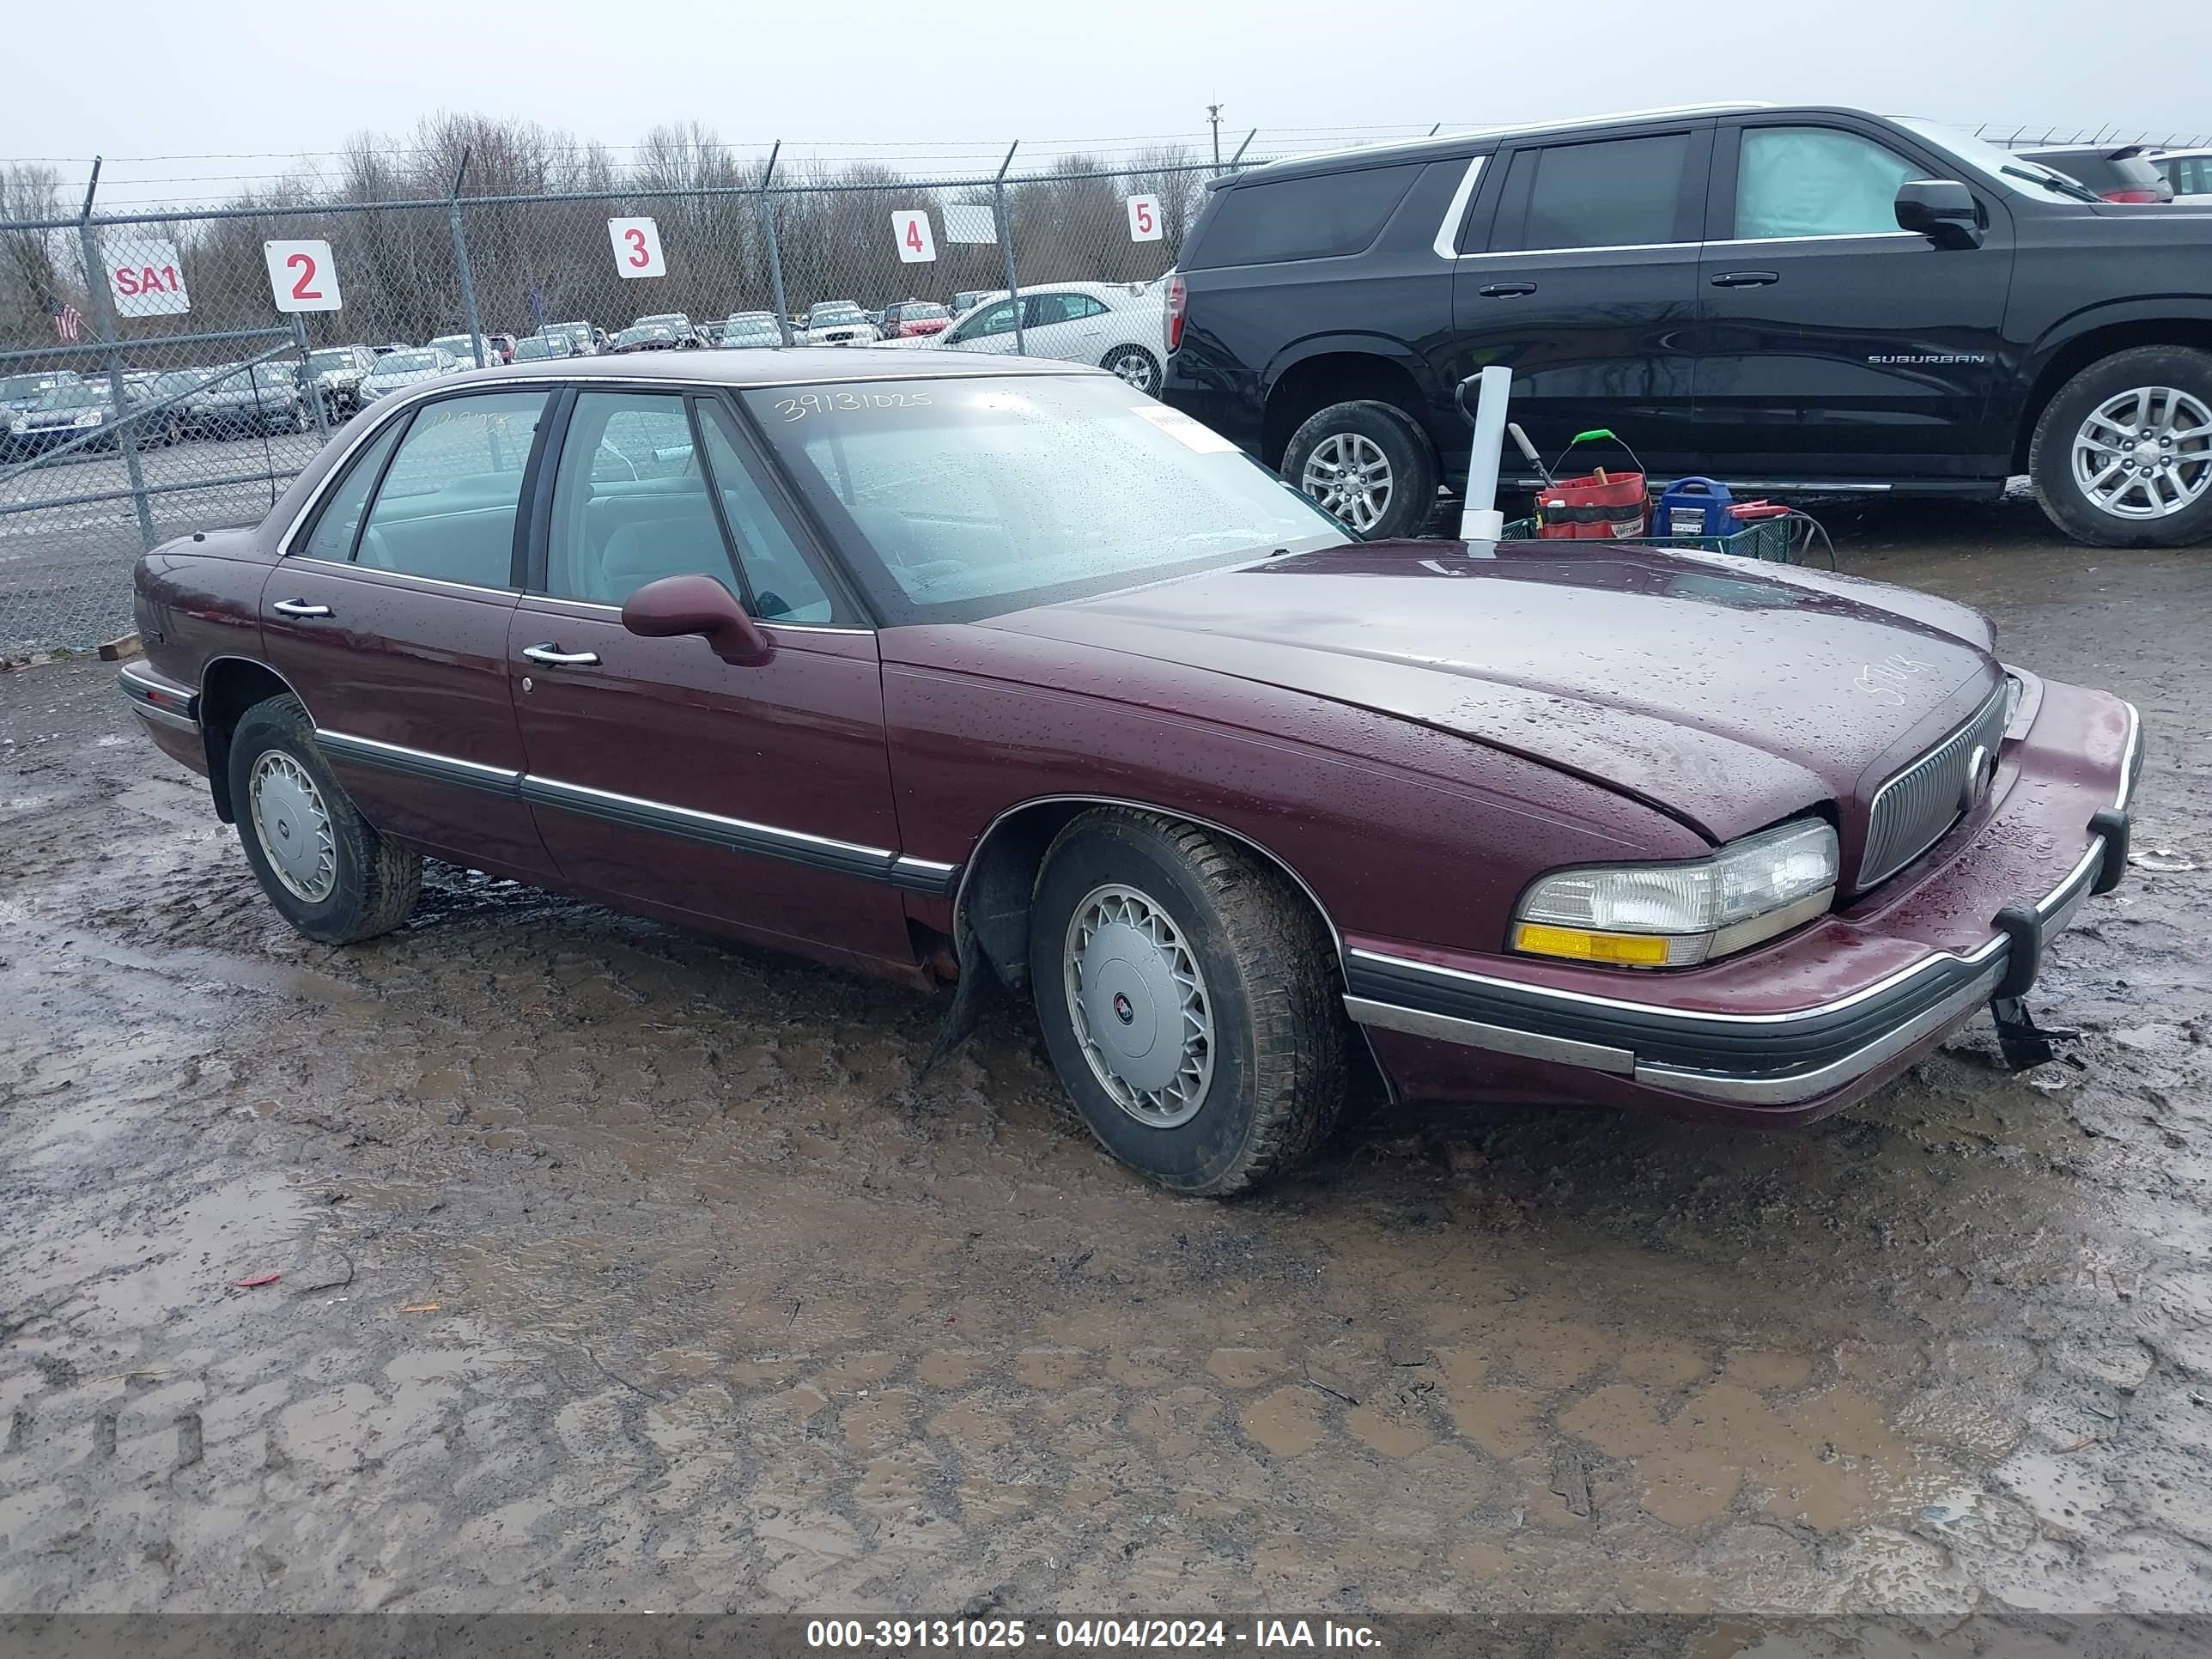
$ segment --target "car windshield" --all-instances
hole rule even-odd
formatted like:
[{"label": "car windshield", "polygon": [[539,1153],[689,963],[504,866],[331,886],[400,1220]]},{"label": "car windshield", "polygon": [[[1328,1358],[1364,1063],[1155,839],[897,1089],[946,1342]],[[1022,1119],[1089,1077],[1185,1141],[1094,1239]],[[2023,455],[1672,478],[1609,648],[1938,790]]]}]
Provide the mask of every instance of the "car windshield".
[{"label": "car windshield", "polygon": [[341,350],[314,351],[308,356],[306,364],[307,372],[314,376],[327,373],[349,371],[356,366],[350,352]]},{"label": "car windshield", "polygon": [[663,325],[639,325],[623,331],[615,339],[618,346],[659,339],[674,338],[673,331]]},{"label": "car windshield", "polygon": [[445,351],[455,358],[473,363],[474,349],[471,337],[466,336],[436,337],[428,343],[429,349]]},{"label": "car windshield", "polygon": [[432,351],[394,352],[380,361],[376,372],[380,374],[432,370],[438,367],[438,353]]},{"label": "car windshield", "polygon": [[514,349],[514,357],[518,360],[532,360],[553,357],[561,349],[556,341],[533,337],[518,341]]},{"label": "car windshield", "polygon": [[904,304],[898,308],[899,318],[903,321],[949,318],[949,308],[939,304],[925,302]]},{"label": "car windshield", "polygon": [[280,387],[297,385],[296,372],[290,363],[271,362],[258,365],[252,372],[254,379],[264,386]]},{"label": "car windshield", "polygon": [[961,621],[1121,589],[1287,551],[1307,551],[1346,542],[1342,526],[1215,432],[1106,375],[1075,374],[910,380],[752,390],[742,394],[773,446],[850,554],[855,574],[892,623]]},{"label": "car windshield", "polygon": [[104,383],[91,381],[75,382],[53,386],[40,398],[37,407],[41,410],[61,410],[104,407],[112,401],[109,389]]},{"label": "car windshield", "polygon": [[0,399],[16,400],[38,397],[52,388],[57,383],[52,375],[18,375],[0,380]]},{"label": "car windshield", "polygon": [[2039,191],[2076,201],[2097,201],[2097,195],[2063,174],[1943,124],[1912,118],[1895,117],[1896,124],[1948,153],[1982,177],[1983,181],[2016,191]]},{"label": "car windshield", "polygon": [[821,304],[811,308],[809,314],[810,326],[832,322],[844,322],[861,319],[863,314],[857,304],[848,303]]}]

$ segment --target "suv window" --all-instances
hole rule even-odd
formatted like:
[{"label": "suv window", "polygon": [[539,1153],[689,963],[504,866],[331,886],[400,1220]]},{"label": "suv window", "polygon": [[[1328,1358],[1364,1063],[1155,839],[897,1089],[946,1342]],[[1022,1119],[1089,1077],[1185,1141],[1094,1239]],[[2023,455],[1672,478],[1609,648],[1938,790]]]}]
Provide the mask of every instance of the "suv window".
[{"label": "suv window", "polygon": [[1371,245],[1421,172],[1420,163],[1405,163],[1223,189],[1197,246],[1182,262],[1186,269],[1204,269],[1339,257],[1360,252]]},{"label": "suv window", "polygon": [[575,400],[556,477],[548,552],[547,592],[557,598],[620,605],[638,586],[673,575],[707,574],[737,592],[735,577],[696,451],[685,399],[680,393],[583,392]]},{"label": "suv window", "polygon": [[1869,139],[1835,129],[1811,127],[1753,127],[1741,131],[1732,236],[1741,240],[1884,234],[1898,231],[1893,199],[1903,183],[1923,175],[1925,170]]},{"label": "suv window", "polygon": [[509,587],[517,504],[545,392],[483,393],[441,400],[422,408],[410,421],[368,515],[354,557],[362,566],[486,587]]},{"label": "suv window", "polygon": [[[1504,182],[1497,247],[1534,251],[1653,245],[1675,240],[1689,138],[1683,133],[1520,149],[1514,155]],[[1517,207],[1524,203],[1518,236],[1513,233]]]}]

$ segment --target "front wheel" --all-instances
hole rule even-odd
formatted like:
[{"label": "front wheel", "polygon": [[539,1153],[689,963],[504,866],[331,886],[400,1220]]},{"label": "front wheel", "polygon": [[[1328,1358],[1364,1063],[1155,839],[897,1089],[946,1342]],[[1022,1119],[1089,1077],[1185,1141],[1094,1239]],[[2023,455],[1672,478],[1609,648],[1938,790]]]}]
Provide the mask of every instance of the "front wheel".
[{"label": "front wheel", "polygon": [[241,717],[230,741],[228,776],[237,829],[248,862],[273,905],[299,933],[324,944],[347,944],[388,933],[406,919],[419,896],[421,860],[383,838],[360,814],[337,782],[313,741],[312,723],[297,699],[283,695],[256,704]]},{"label": "front wheel", "polygon": [[1150,395],[1157,395],[1161,383],[1161,370],[1158,360],[1142,347],[1126,346],[1116,349],[1102,361],[1101,367],[1115,374],[1136,389]]},{"label": "front wheel", "polygon": [[1297,1165],[1326,1137],[1343,1108],[1347,1032],[1330,935],[1295,885],[1250,853],[1199,828],[1128,808],[1100,808],[1073,820],[1048,850],[1030,913],[1030,969],[1038,1018],[1056,1070],[1088,1127],[1111,1154],[1158,1184],[1180,1193],[1224,1196],[1248,1190]]},{"label": "front wheel", "polygon": [[2083,369],[2063,385],[2039,417],[2030,449],[2030,474],[2039,501],[2055,526],[2075,540],[2108,547],[2175,547],[2212,539],[2212,353],[2182,347],[2146,346],[2120,351]]},{"label": "front wheel", "polygon": [[1363,400],[1335,404],[1317,412],[1298,428],[1285,453],[1281,476],[1358,535],[1370,541],[1417,536],[1435,508],[1439,470],[1432,444],[1412,416],[1395,406],[1378,401]]}]

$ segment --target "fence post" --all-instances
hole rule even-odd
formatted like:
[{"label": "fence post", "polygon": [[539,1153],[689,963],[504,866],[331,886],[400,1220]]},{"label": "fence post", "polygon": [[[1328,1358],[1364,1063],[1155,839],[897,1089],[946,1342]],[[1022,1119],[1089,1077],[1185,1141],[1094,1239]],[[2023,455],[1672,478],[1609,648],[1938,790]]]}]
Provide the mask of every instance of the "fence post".
[{"label": "fence post", "polygon": [[1018,355],[1025,355],[1025,346],[1010,220],[1006,210],[1005,190],[1006,175],[1018,146],[1018,139],[1010,148],[994,181],[994,214],[999,233],[1006,283],[1013,311]]},{"label": "fence post", "polygon": [[783,344],[789,348],[793,343],[781,261],[775,209],[769,194],[769,184],[780,154],[781,140],[775,142],[762,176],[757,201],[770,269],[773,298],[779,331]]},{"label": "fence post", "polygon": [[301,373],[303,396],[313,403],[318,430],[325,440],[329,434],[329,416],[320,389],[307,370],[310,353],[303,313],[295,312],[292,316],[293,335],[302,362]]},{"label": "fence post", "polygon": [[458,262],[461,298],[465,325],[470,333],[476,368],[485,367],[484,342],[479,321],[471,267],[465,243],[460,207],[460,191],[471,154],[471,147],[465,146],[449,196],[449,221]]},{"label": "fence post", "polygon": [[150,550],[157,541],[126,390],[117,318],[91,216],[101,165],[100,158],[94,157],[78,224],[80,252],[95,337],[111,347],[104,355],[114,418],[114,441],[123,459],[133,499],[143,550]]}]

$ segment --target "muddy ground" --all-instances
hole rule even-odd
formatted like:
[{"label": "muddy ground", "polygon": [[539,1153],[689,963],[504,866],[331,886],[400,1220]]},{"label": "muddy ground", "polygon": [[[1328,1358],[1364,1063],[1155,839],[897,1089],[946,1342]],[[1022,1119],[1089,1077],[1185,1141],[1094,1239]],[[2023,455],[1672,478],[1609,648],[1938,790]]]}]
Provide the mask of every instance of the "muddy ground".
[{"label": "muddy ground", "polygon": [[1860,1109],[1804,1132],[1765,1137],[1588,1112],[1388,1114],[1255,1202],[1177,1200],[1137,1183],[1067,1126],[1032,1030],[1001,1014],[954,1065],[916,1086],[934,1010],[905,992],[714,946],[595,909],[445,872],[402,933],[334,951],[283,929],[197,786],[137,734],[101,665],[52,665],[0,679],[0,1609],[1402,1610],[2212,1608],[2212,1093],[2207,1093],[2212,899],[2212,556],[2094,553],[2052,544],[2031,506],[1833,514],[1847,568],[1923,584],[1990,609],[2019,661],[2136,699],[2152,737],[2136,844],[2154,861],[2057,946],[2038,1012],[2084,1033],[2069,1064],[2029,1079],[1992,1070],[1985,1026]]}]

